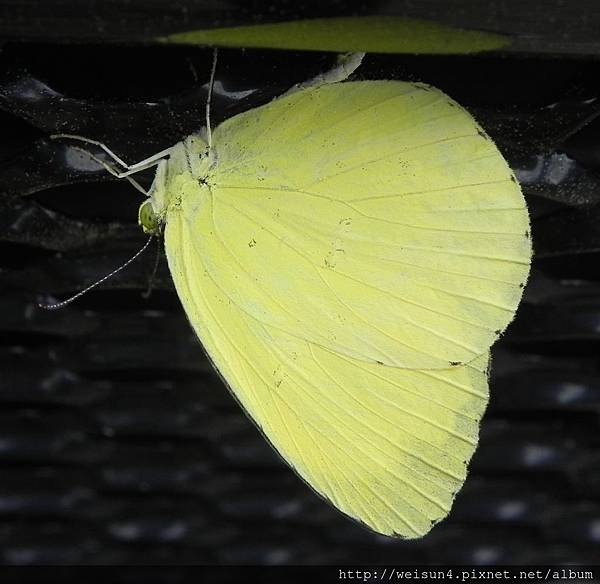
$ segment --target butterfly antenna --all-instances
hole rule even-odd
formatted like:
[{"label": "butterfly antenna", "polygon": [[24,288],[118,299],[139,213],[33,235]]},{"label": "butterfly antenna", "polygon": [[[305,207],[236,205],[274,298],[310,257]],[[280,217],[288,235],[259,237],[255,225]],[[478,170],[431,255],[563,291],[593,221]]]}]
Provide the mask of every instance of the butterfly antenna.
[{"label": "butterfly antenna", "polygon": [[53,310],[61,308],[69,304],[112,277],[128,266],[146,251],[155,235],[151,235],[141,249],[137,252],[128,260],[120,266],[100,279],[66,300],[50,304],[38,303],[38,307],[48,310]]},{"label": "butterfly antenna", "polygon": [[213,58],[211,71],[206,106],[206,123],[207,135],[209,150],[212,146],[212,135],[210,119],[210,111],[213,89],[216,69],[217,61],[218,49],[215,47],[213,50]]},{"label": "butterfly antenna", "polygon": [[154,267],[148,282],[148,286],[145,292],[142,293],[142,297],[145,299],[149,298],[153,290],[154,284],[155,282],[160,260],[160,250],[161,252],[160,243],[160,237],[156,237],[157,246],[156,247],[156,253]]}]

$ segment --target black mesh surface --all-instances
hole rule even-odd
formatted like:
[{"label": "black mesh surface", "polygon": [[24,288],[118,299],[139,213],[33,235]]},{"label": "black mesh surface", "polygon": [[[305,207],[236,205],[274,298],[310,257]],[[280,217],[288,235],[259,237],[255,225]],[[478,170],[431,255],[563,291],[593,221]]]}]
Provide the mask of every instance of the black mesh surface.
[{"label": "black mesh surface", "polygon": [[[449,518],[420,541],[404,542],[376,536],[351,523],[319,499],[276,457],[227,392],[203,356],[172,287],[163,256],[151,297],[143,298],[154,263],[152,250],[121,274],[61,311],[46,312],[35,307],[39,299],[63,298],[114,269],[145,242],[136,224],[140,196],[128,183],[115,181],[70,142],[49,140],[51,132],[70,132],[104,141],[128,162],[138,160],[174,143],[201,127],[211,51],[186,49],[11,44],[0,53],[0,381],[0,562],[11,564],[168,564],[471,563],[475,564],[597,562],[600,539],[600,274],[600,62],[584,58],[497,57],[367,57],[359,78],[393,78],[424,81],[440,87],[472,111],[500,146],[523,185],[533,218],[532,233],[536,255],[531,279],[515,322],[494,349],[490,404],[469,476]],[[213,122],[265,102],[290,86],[329,67],[331,56],[312,54],[226,50],[219,55]]]}]

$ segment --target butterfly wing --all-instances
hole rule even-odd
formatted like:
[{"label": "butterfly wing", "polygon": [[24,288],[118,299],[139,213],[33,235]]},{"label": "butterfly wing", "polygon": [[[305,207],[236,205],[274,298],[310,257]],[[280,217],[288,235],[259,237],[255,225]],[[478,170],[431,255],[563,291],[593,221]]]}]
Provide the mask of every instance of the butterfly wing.
[{"label": "butterfly wing", "polygon": [[487,401],[487,363],[489,347],[514,314],[529,267],[528,214],[519,188],[500,153],[465,111],[435,89],[397,82],[358,82],[302,90],[227,121],[212,133],[216,164],[201,185],[193,181],[177,186],[178,198],[168,211],[165,239],[170,268],[184,308],[208,354],[239,401],[285,460],[318,492],[348,515],[383,533],[417,538],[448,514],[454,495],[465,479],[466,465],[476,446],[479,423]]},{"label": "butterfly wing", "polygon": [[530,265],[529,217],[519,186],[497,148],[462,107],[431,87],[391,81],[334,84],[303,90],[228,120],[212,133],[217,163],[208,176],[212,197],[202,213],[194,213],[195,238],[202,238],[202,260],[236,304],[253,317],[339,353],[367,361],[412,368],[446,368],[451,364],[466,363],[486,351],[513,318]]},{"label": "butterfly wing", "polygon": [[396,368],[352,358],[277,328],[250,315],[231,299],[227,290],[202,262],[202,251],[194,229],[183,213],[173,213],[167,224],[165,236],[170,269],[186,313],[210,358],[240,403],[280,454],[310,486],[344,513],[380,533],[411,538],[422,536],[437,522],[448,514],[455,494],[465,480],[466,466],[476,446],[480,420],[487,403],[487,353],[465,366],[433,371]]}]

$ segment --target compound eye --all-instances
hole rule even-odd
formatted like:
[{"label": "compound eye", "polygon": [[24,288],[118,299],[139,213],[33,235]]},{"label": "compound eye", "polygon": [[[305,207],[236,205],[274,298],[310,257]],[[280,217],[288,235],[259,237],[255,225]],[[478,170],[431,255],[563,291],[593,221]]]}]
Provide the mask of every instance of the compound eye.
[{"label": "compound eye", "polygon": [[138,213],[138,222],[142,227],[144,233],[155,235],[160,235],[160,221],[153,208],[150,200],[147,200],[140,205]]}]

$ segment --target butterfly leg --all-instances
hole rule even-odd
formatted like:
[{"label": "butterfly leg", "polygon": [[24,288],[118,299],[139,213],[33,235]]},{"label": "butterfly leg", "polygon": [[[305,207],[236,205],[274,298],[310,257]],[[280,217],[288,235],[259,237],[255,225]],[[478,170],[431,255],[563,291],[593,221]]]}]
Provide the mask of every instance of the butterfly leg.
[{"label": "butterfly leg", "polygon": [[[94,155],[90,152],[82,148],[74,146],[72,148],[81,152],[102,166],[112,175],[118,178],[121,178],[120,173],[114,166],[108,163]],[[129,176],[123,178],[125,178],[131,183],[134,188],[148,197],[150,192],[145,189],[134,179]]]},{"label": "butterfly leg", "polygon": [[[141,171],[151,167],[157,165],[159,161],[169,156],[173,148],[172,146],[134,164],[130,165],[125,162],[102,142],[77,135],[67,134],[57,134],[50,136],[53,139],[67,138],[94,145],[100,148],[119,165],[126,169],[126,171],[117,171],[113,168],[114,172],[112,172],[105,166],[109,172],[118,178],[125,178],[130,175]],[[98,163],[101,160],[90,154]]]}]

